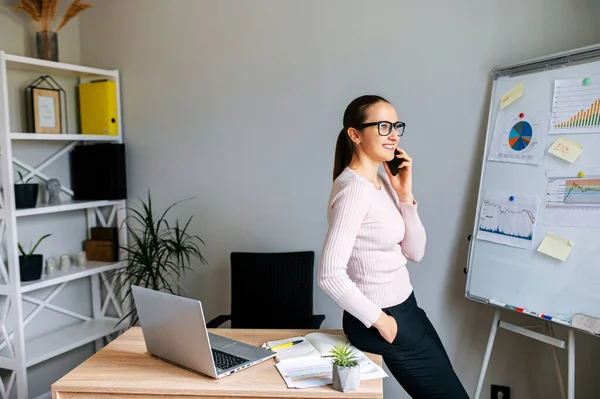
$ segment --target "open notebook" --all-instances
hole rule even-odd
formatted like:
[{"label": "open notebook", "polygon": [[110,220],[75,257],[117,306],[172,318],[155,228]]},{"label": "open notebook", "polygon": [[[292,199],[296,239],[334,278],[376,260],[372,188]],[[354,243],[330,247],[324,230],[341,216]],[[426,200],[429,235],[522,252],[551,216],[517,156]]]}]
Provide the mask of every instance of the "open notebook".
[{"label": "open notebook", "polygon": [[[338,335],[315,332],[301,336],[291,337],[286,339],[266,342],[264,347],[271,349],[277,353],[276,358],[277,362],[284,362],[288,360],[317,359],[331,356],[331,351],[337,342],[349,343],[347,339],[344,335]],[[298,344],[279,349],[275,347],[283,344],[299,340],[303,342]],[[350,349],[354,350],[358,355],[359,351],[355,347],[349,345]]]}]

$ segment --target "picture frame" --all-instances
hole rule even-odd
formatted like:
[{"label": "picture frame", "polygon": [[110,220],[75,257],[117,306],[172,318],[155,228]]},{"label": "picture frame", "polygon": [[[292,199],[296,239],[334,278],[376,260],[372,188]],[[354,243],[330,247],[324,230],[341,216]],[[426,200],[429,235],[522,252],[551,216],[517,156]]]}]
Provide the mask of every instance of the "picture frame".
[{"label": "picture frame", "polygon": [[33,109],[33,133],[44,133],[61,134],[61,113],[60,94],[59,90],[43,88],[32,88],[31,92]]},{"label": "picture frame", "polygon": [[29,128],[32,133],[59,134],[68,133],[67,118],[67,110],[65,92],[59,84],[50,75],[45,75],[39,77],[26,88],[27,94],[27,105],[29,117]]}]

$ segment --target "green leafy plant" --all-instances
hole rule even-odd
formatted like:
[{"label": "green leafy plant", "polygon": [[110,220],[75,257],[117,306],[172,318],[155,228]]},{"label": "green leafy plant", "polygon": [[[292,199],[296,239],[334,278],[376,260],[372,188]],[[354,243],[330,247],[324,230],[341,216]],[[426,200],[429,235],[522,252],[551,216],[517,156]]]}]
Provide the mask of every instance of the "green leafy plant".
[{"label": "green leafy plant", "polygon": [[355,367],[358,363],[356,359],[354,351],[350,349],[348,344],[341,341],[334,345],[331,351],[330,351],[333,357],[333,365],[341,367]]},{"label": "green leafy plant", "polygon": [[[168,212],[181,201],[172,204],[161,214],[157,216],[153,208],[150,191],[146,202],[141,200],[141,210],[130,209],[132,213],[128,219],[127,229],[130,239],[130,245],[120,245],[119,249],[124,252],[124,266],[117,269],[112,273],[118,275],[118,292],[123,293],[122,298],[123,303],[132,297],[131,284],[159,291],[164,291],[176,295],[183,295],[181,280],[187,270],[193,270],[191,266],[194,259],[198,259],[203,264],[207,264],[206,260],[200,250],[199,244],[205,244],[201,238],[188,232],[192,216],[182,226],[177,219],[174,224],[169,223],[167,219]],[[135,307],[123,316],[119,323],[130,317],[130,326],[136,325],[138,319],[137,312]]]},{"label": "green leafy plant", "polygon": [[35,176],[33,175],[26,180],[24,180],[23,174],[19,171],[17,171],[18,174],[20,178],[20,183],[16,183],[19,184],[28,184],[28,182]]},{"label": "green leafy plant", "polygon": [[28,251],[30,252],[26,252],[21,244],[22,243],[18,243],[18,247],[21,254],[26,257],[34,255],[35,251],[41,242],[46,238],[50,236],[51,236],[51,234],[47,234],[41,237],[40,237],[36,244]]}]

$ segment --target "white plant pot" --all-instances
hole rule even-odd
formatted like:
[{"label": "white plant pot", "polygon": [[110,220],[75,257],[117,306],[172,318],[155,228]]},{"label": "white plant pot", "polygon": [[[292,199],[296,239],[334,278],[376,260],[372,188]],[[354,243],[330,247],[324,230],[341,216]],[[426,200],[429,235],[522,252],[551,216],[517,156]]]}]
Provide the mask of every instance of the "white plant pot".
[{"label": "white plant pot", "polygon": [[333,365],[332,378],[332,388],[337,391],[344,392],[348,392],[355,391],[359,388],[360,382],[360,366],[358,365],[351,367],[342,367]]}]

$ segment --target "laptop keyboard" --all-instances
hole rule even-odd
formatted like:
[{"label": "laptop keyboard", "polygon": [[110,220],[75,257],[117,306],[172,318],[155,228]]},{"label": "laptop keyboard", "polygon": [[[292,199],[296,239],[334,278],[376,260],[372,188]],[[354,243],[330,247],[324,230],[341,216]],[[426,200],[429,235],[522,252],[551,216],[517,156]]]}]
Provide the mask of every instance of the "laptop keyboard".
[{"label": "laptop keyboard", "polygon": [[216,367],[220,369],[225,370],[234,367],[243,363],[247,362],[248,360],[228,353],[211,348]]}]

